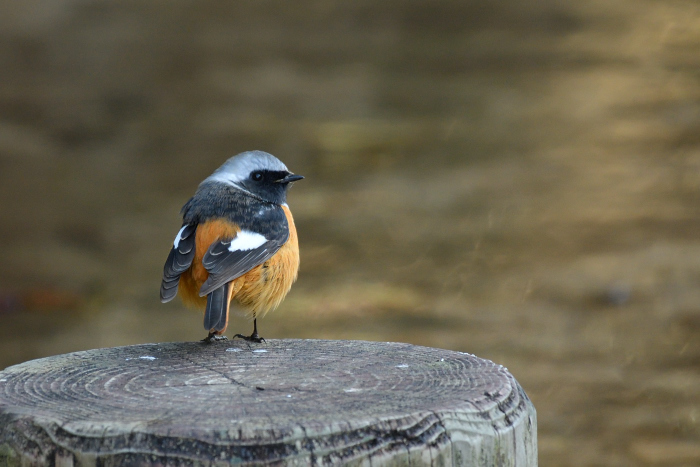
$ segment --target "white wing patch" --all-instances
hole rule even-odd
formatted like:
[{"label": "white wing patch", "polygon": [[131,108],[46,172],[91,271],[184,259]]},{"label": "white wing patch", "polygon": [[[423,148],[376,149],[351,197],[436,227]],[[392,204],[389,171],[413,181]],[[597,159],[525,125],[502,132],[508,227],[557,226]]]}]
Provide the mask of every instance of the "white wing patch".
[{"label": "white wing patch", "polygon": [[181,236],[187,225],[186,225],[182,227],[176,236],[176,237],[173,244],[175,249],[177,249],[181,240],[182,240],[182,236]]},{"label": "white wing patch", "polygon": [[255,232],[245,230],[241,230],[232,241],[228,249],[232,252],[237,251],[248,251],[259,247],[268,241],[263,235]]}]

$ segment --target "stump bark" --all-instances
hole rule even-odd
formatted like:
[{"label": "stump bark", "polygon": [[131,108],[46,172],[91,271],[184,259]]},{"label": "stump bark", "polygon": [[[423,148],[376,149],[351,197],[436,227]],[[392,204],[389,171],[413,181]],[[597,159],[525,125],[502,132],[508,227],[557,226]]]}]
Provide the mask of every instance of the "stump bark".
[{"label": "stump bark", "polygon": [[0,465],[44,465],[71,466],[272,464],[281,465],[500,465],[530,466],[537,464],[536,415],[533,405],[511,374],[500,365],[464,353],[397,343],[309,340],[273,340],[253,345],[240,341],[151,344],[84,351],[26,362],[0,371]]}]

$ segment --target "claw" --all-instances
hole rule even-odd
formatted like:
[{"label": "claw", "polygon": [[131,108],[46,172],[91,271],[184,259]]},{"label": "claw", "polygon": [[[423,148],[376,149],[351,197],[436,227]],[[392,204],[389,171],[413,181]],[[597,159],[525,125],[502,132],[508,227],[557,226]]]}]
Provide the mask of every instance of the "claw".
[{"label": "claw", "polygon": [[211,343],[228,340],[227,336],[222,335],[218,335],[216,334],[210,333],[206,338],[202,339],[202,342],[209,343]]},{"label": "claw", "polygon": [[233,336],[234,340],[236,338],[241,338],[249,342],[254,342],[259,343],[266,342],[265,339],[260,336],[259,335],[257,329],[257,321],[258,320],[254,319],[254,328],[253,333],[249,336],[245,336],[241,334],[237,334]]},{"label": "claw", "polygon": [[253,334],[249,336],[245,336],[241,334],[237,334],[233,336],[234,340],[236,338],[241,338],[249,342],[254,342],[259,343],[266,342],[264,338],[260,336],[256,333],[253,333]]}]

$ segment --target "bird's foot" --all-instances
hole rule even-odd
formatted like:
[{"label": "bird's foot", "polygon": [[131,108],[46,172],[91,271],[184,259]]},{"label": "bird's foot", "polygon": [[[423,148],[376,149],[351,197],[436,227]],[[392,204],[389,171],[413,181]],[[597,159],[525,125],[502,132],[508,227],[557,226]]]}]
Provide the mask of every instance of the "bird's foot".
[{"label": "bird's foot", "polygon": [[255,332],[249,336],[245,336],[241,334],[237,334],[233,336],[234,340],[236,338],[241,338],[249,342],[254,342],[259,343],[266,342],[264,338],[260,336],[259,336],[257,332]]},{"label": "bird's foot", "polygon": [[202,342],[209,343],[211,343],[228,340],[228,339],[225,335],[221,335],[210,333],[206,338],[202,339]]}]

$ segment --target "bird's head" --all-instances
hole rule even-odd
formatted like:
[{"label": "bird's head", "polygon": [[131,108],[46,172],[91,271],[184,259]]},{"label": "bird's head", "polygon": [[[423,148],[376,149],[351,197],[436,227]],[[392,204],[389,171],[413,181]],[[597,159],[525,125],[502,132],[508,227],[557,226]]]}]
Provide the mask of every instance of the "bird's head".
[{"label": "bird's head", "polygon": [[215,182],[227,184],[267,201],[280,205],[286,203],[286,192],[293,182],[303,179],[305,177],[291,173],[279,159],[266,152],[257,150],[244,152],[230,158],[202,183]]}]

